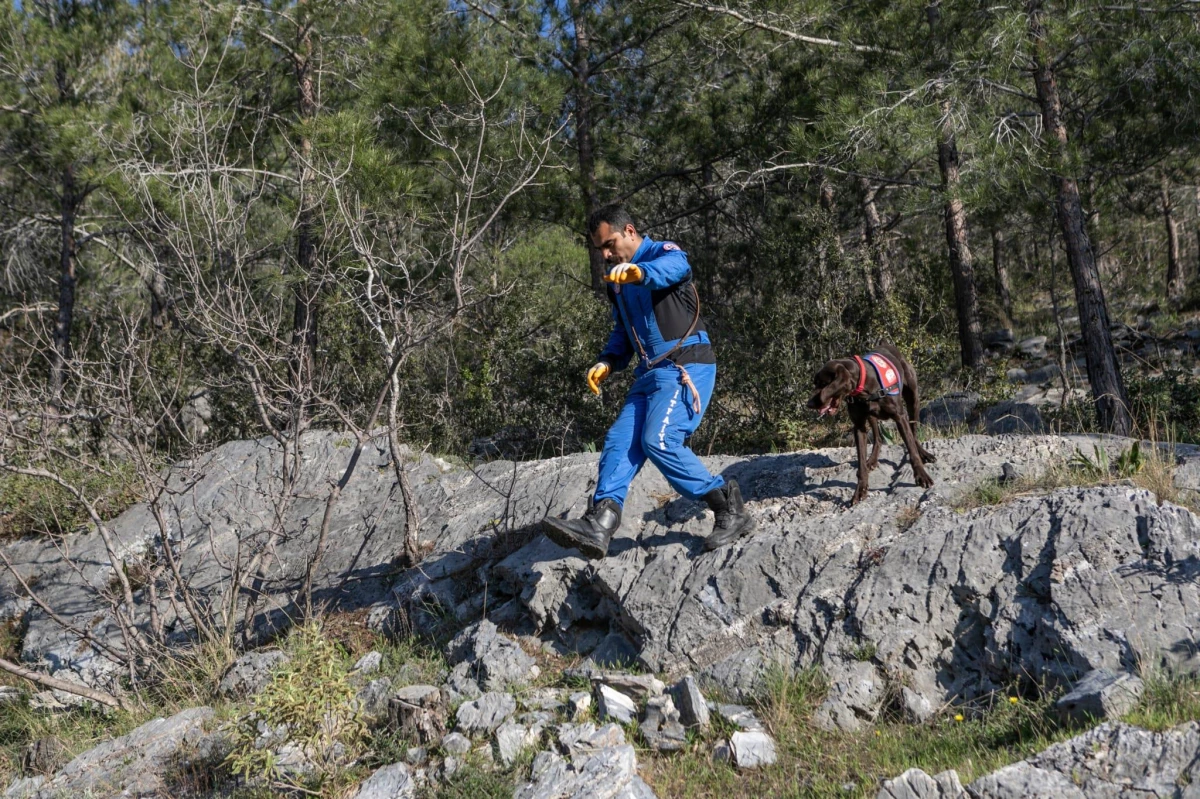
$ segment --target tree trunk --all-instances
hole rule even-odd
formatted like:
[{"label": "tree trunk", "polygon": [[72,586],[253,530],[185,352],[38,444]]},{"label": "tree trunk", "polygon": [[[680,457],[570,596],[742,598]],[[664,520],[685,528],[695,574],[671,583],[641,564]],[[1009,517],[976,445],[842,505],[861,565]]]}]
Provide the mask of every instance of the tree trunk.
[{"label": "tree trunk", "polygon": [[894,281],[890,261],[885,244],[880,238],[882,225],[875,201],[877,191],[865,177],[859,177],[858,183],[863,199],[864,222],[863,227],[863,238],[875,268],[875,286],[877,290],[876,297],[884,300],[891,295],[894,285]]},{"label": "tree trunk", "polygon": [[1166,279],[1168,299],[1174,301],[1181,299],[1186,291],[1186,285],[1182,267],[1178,227],[1175,217],[1170,192],[1170,184],[1165,174],[1162,174],[1160,188],[1162,209],[1167,237],[1167,272]]},{"label": "tree trunk", "polygon": [[994,229],[992,233],[993,257],[993,263],[997,284],[998,294],[1005,317],[1006,324],[1012,325],[1012,305],[1010,283],[1006,259],[1004,235],[1000,229]]},{"label": "tree trunk", "polygon": [[[315,275],[317,241],[315,219],[310,186],[313,176],[311,166],[312,142],[305,127],[299,141],[299,209],[297,219],[296,257],[298,277],[294,291],[293,321],[291,339],[290,376],[295,397],[293,412],[296,432],[303,429],[305,386],[313,379],[315,351],[317,347],[320,282]],[[305,126],[314,117],[316,105],[312,71],[312,44],[310,31],[304,26],[293,65],[298,88],[298,111],[301,125]]]},{"label": "tree trunk", "polygon": [[844,256],[844,250],[837,227],[835,198],[833,186],[826,176],[822,176],[820,180],[820,204],[827,217],[835,250],[839,257]]},{"label": "tree trunk", "polygon": [[[938,141],[938,159],[944,203],[944,219],[949,263],[954,286],[962,365],[967,368],[977,368],[982,362],[982,332],[978,307],[978,297],[973,268],[973,258],[969,247],[966,214],[959,192],[960,174],[960,162],[953,122],[953,104],[945,95],[943,79],[940,75],[935,81],[936,91],[942,116],[939,126]],[[935,52],[941,53],[946,49],[938,36],[940,21],[940,2],[936,0],[925,7],[932,40],[931,46]]]},{"label": "tree trunk", "polygon": [[[600,207],[598,197],[593,136],[593,118],[589,82],[591,76],[589,63],[590,47],[589,33],[582,0],[571,0],[570,6],[574,31],[575,45],[572,68],[574,84],[576,141],[579,167],[579,181],[584,207],[585,219]],[[603,279],[607,269],[602,253],[592,245],[591,237],[586,235],[592,289],[600,298],[606,297],[606,288]]]},{"label": "tree trunk", "polygon": [[959,194],[959,158],[955,136],[952,129],[951,108],[949,101],[942,101],[943,117],[938,145],[939,167],[941,172],[944,203],[945,230],[951,271],[954,284],[962,365],[968,368],[977,368],[982,361],[981,326],[978,308],[978,298],[973,268],[973,257],[969,247],[965,209]]},{"label": "tree trunk", "polygon": [[[1196,273],[1200,275],[1200,225],[1197,225]],[[1200,185],[1195,187],[1195,201],[1197,214],[1197,218],[1200,219]]]},{"label": "tree trunk", "polygon": [[[1056,212],[1073,279],[1085,352],[1088,376],[1095,399],[1098,420],[1103,431],[1129,436],[1133,428],[1128,401],[1111,336],[1108,314],[1094,251],[1090,242],[1077,183],[1073,178],[1061,173],[1054,178],[1056,191]],[[1064,168],[1068,136],[1061,114],[1061,103],[1043,22],[1040,0],[1029,0],[1027,11],[1029,31],[1034,50],[1035,67],[1034,78],[1044,126],[1058,168]]]},{"label": "tree trunk", "polygon": [[77,244],[75,236],[75,227],[81,196],[76,182],[73,165],[63,169],[61,181],[60,214],[60,264],[58,313],[54,330],[54,350],[52,354],[50,374],[50,386],[53,399],[57,401],[65,385],[67,365],[71,357],[71,341],[77,277]]}]

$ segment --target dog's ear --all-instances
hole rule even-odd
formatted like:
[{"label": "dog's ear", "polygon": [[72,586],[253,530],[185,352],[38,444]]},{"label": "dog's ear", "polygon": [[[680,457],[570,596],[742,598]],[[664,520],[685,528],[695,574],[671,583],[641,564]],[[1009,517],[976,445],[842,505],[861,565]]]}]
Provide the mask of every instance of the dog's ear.
[{"label": "dog's ear", "polygon": [[845,365],[840,362],[836,364],[836,380],[843,383],[852,384],[854,383],[854,379]]}]

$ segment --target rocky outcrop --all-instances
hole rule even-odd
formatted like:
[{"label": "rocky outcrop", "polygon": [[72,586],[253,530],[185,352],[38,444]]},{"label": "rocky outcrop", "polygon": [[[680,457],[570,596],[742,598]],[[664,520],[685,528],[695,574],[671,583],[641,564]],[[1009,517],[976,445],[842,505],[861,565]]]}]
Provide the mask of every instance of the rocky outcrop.
[{"label": "rocky outcrop", "polygon": [[213,718],[213,709],[206,707],[198,707],[183,711],[169,718],[159,718],[142,725],[128,734],[99,745],[78,756],[49,778],[40,776],[18,780],[9,786],[5,794],[6,799],[55,799],[66,796],[156,797],[170,794],[172,775],[187,766],[188,754],[203,753],[206,743],[205,724]]},{"label": "rocky outcrop", "polygon": [[655,794],[638,775],[635,749],[625,742],[624,734],[616,725],[610,724],[598,729],[592,723],[575,727],[565,724],[558,737],[558,751],[543,751],[534,758],[529,782],[517,788],[513,799],[559,799],[563,797],[610,797],[614,799],[654,799]]},{"label": "rocky outcrop", "polygon": [[[866,500],[850,508],[856,466],[848,448],[749,458],[709,457],[709,469],[737,478],[759,525],[756,534],[712,553],[702,550],[712,516],[703,504],[677,497],[651,466],[635,482],[607,559],[590,562],[545,540],[537,524],[546,513],[579,515],[595,482],[596,455],[582,454],[529,463],[498,463],[446,471],[429,460],[413,466],[416,510],[428,551],[419,567],[394,575],[392,558],[402,550],[406,514],[384,451],[371,448],[339,504],[315,593],[332,608],[365,608],[377,629],[407,631],[477,623],[450,652],[456,668],[443,692],[445,702],[468,700],[534,674],[532,659],[513,642],[497,639],[494,626],[536,637],[555,651],[585,654],[584,669],[630,660],[640,669],[674,678],[689,673],[734,695],[753,694],[767,668],[821,666],[836,689],[819,716],[830,726],[850,728],[875,717],[886,697],[904,695],[904,710],[917,719],[953,700],[968,699],[1026,679],[1071,684],[1093,668],[1126,673],[1138,662],[1182,671],[1200,668],[1200,522],[1188,511],[1127,485],[1060,490],[961,513],[954,503],[977,485],[1014,471],[1028,478],[1098,444],[1115,454],[1130,445],[1122,439],[1016,435],[932,440],[934,488],[917,487],[900,447],[885,446]],[[162,498],[190,583],[213,593],[228,584],[227,559],[239,546],[252,549],[278,517],[291,533],[277,542],[268,606],[254,623],[265,630],[282,623],[313,542],[311,526],[326,479],[343,465],[350,448],[335,434],[307,435],[302,480],[280,516],[270,501],[279,462],[270,442],[237,442],[174,469],[173,485],[194,487]],[[84,566],[78,573],[62,564],[59,549],[35,540],[6,545],[6,553],[25,574],[40,573],[45,599],[118,649],[121,643],[96,592],[112,575],[94,535],[79,535],[69,549]],[[98,683],[112,665],[35,608],[28,609],[23,659]],[[115,539],[130,553],[150,547],[155,523],[147,509],[136,507],[111,524]],[[1198,483],[1195,449],[1180,448],[1183,478]],[[182,637],[188,628],[165,601],[159,612]],[[19,595],[8,576],[0,574],[0,604]]]},{"label": "rocky outcrop", "polygon": [[1200,795],[1200,723],[1194,722],[1164,732],[1153,732],[1118,723],[1106,723],[1068,741],[1051,746],[1039,754],[983,777],[962,788],[953,770],[932,777],[918,769],[911,769],[895,779],[884,782],[876,799],[1093,799],[1097,797],[1128,799],[1147,797],[1190,799]]}]

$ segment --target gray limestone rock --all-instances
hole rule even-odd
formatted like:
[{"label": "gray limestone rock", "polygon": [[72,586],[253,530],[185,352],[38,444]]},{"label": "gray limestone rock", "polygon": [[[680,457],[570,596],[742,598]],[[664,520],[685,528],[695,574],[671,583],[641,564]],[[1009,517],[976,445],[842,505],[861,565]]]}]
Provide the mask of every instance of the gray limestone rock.
[{"label": "gray limestone rock", "polygon": [[966,794],[955,771],[951,770],[942,772],[935,776],[930,775],[918,768],[911,768],[894,779],[884,781],[875,799],[966,799]]},{"label": "gray limestone rock", "polygon": [[1131,799],[1145,797],[1188,799],[1198,796],[1193,786],[1200,784],[1200,722],[1191,722],[1163,732],[1152,732],[1121,723],[1107,722],[1070,740],[1050,746],[1040,753],[975,780],[963,791],[954,772],[945,772],[933,778],[916,768],[883,783],[877,799],[1008,799]]},{"label": "gray limestone rock", "polygon": [[976,407],[981,399],[978,394],[971,392],[947,394],[925,403],[920,410],[920,423],[927,426],[943,428],[968,424],[974,416]]},{"label": "gray limestone rock", "polygon": [[520,705],[527,710],[543,711],[553,713],[566,709],[565,693],[562,689],[548,688],[537,688],[518,697]]},{"label": "gray limestone rock", "polygon": [[671,694],[680,714],[680,721],[688,728],[698,728],[704,732],[710,727],[710,720],[708,708],[697,681],[692,675],[688,673],[671,688]]},{"label": "gray limestone rock", "polygon": [[760,731],[764,729],[761,722],[750,708],[741,705],[731,704],[718,704],[715,709],[718,715],[741,731]]},{"label": "gray limestone rock", "polygon": [[637,774],[636,756],[633,747],[627,744],[597,750],[592,753],[578,756],[571,762],[555,756],[535,761],[534,777],[530,782],[516,789],[513,799],[561,799],[565,797],[602,797],[606,799],[653,799],[654,794]]},{"label": "gray limestone rock", "polygon": [[1020,341],[1017,345],[1017,350],[1024,356],[1030,358],[1043,357],[1046,352],[1047,336],[1035,336]]},{"label": "gray limestone rock", "polygon": [[775,741],[765,731],[757,730],[745,732],[741,731],[733,733],[730,739],[730,746],[735,766],[744,769],[758,768],[776,763]]},{"label": "gray limestone rock", "polygon": [[244,698],[254,695],[264,687],[271,679],[272,671],[288,661],[289,656],[281,650],[266,650],[246,653],[237,659],[224,674],[218,686],[218,691],[221,696],[228,698]]},{"label": "gray limestone rock", "polygon": [[18,688],[14,686],[0,686],[0,707],[19,704],[23,701],[23,692]]},{"label": "gray limestone rock", "polygon": [[647,700],[646,709],[639,729],[647,744],[656,751],[665,752],[677,751],[683,748],[686,743],[686,730],[680,722],[680,716],[671,697],[668,695],[654,696]]},{"label": "gray limestone rock", "polygon": [[591,694],[587,692],[575,692],[570,695],[568,701],[569,715],[572,721],[577,721],[589,711],[592,705],[592,701]]},{"label": "gray limestone rock", "polygon": [[382,665],[383,657],[382,653],[377,651],[371,651],[361,657],[354,665],[353,671],[364,675],[374,673],[380,669]]},{"label": "gray limestone rock", "polygon": [[472,664],[464,662],[454,667],[442,688],[444,701],[449,705],[459,701],[476,699],[483,693],[477,681],[471,676],[474,671]]},{"label": "gray limestone rock", "polygon": [[1039,433],[1045,430],[1046,426],[1038,406],[1031,403],[1011,400],[1004,400],[986,409],[983,413],[984,431],[990,435]]},{"label": "gray limestone rock", "polygon": [[[311,522],[320,515],[332,480],[337,480],[353,451],[353,437],[334,431],[313,431],[301,437],[302,464],[291,499],[279,504],[276,489],[285,454],[273,439],[232,442],[166,469],[167,488],[157,496],[159,517],[146,504],[134,506],[107,524],[116,552],[132,566],[160,557],[158,518],[167,519],[180,572],[202,607],[219,602],[236,570],[228,566],[238,556],[272,547],[272,575],[248,633],[256,641],[276,636],[300,615],[291,607],[321,526]],[[355,476],[345,487],[329,521],[329,547],[314,578],[314,592],[321,597],[335,593],[338,609],[364,608],[389,599],[391,561],[405,541],[405,506],[393,489],[394,476],[386,443],[363,450]],[[31,539],[4,544],[6,553],[20,573],[37,576],[40,596],[73,624],[121,651],[125,645],[103,594],[114,577],[114,567],[98,532],[74,533],[61,551],[55,541]],[[89,662],[102,659],[90,645],[39,610],[31,611],[21,660],[76,672],[92,686],[101,675]],[[432,509],[444,495],[444,484],[424,479],[439,473],[428,458],[413,457],[410,472],[417,501]],[[176,614],[171,604],[178,600],[159,593],[159,613],[172,640],[187,640],[194,634],[188,614]],[[148,626],[150,594],[137,592],[134,607],[124,609]],[[21,593],[10,575],[0,579],[0,605]],[[276,522],[264,523],[285,505],[286,511]],[[437,525],[431,515],[421,514],[422,521]],[[60,552],[70,551],[73,563],[66,562]],[[442,481],[454,480],[453,475],[439,475]]]},{"label": "gray limestone rock", "polygon": [[534,747],[540,742],[544,725],[539,723],[529,726],[516,722],[510,719],[502,724],[495,732],[496,755],[499,761],[505,766],[511,765],[520,755],[524,750]]},{"label": "gray limestone rock", "polygon": [[598,714],[601,719],[611,719],[624,724],[631,723],[637,716],[637,707],[634,701],[624,694],[603,683],[597,685],[595,694]]},{"label": "gray limestone rock", "polygon": [[640,702],[644,701],[650,697],[662,695],[665,690],[665,684],[652,675],[636,675],[621,673],[603,672],[593,676],[593,681],[601,683],[622,693],[635,701]]},{"label": "gray limestone rock", "polygon": [[470,751],[471,745],[470,740],[465,736],[457,732],[453,732],[446,735],[442,740],[441,747],[444,752],[451,755],[463,755]]},{"label": "gray limestone rock", "polygon": [[435,772],[434,778],[438,781],[445,781],[450,779],[458,772],[462,765],[461,759],[454,756],[446,756],[443,760],[440,769]]},{"label": "gray limestone rock", "polygon": [[863,721],[873,720],[876,716],[883,692],[882,680],[872,664],[864,662],[855,662],[849,665],[837,667],[829,676],[830,684],[827,697],[814,716],[815,723],[824,729],[833,730],[858,731]]},{"label": "gray limestone rock", "polygon": [[1043,384],[1058,380],[1062,373],[1061,369],[1058,364],[1051,363],[1038,368],[1029,372],[1024,379],[1025,382],[1033,384]]},{"label": "gray limestone rock", "polygon": [[389,707],[392,691],[391,681],[387,678],[380,678],[369,682],[357,692],[356,699],[368,726],[375,728],[385,723],[389,717]]},{"label": "gray limestone rock", "polygon": [[603,638],[588,657],[587,663],[598,669],[616,669],[627,668],[637,665],[640,661],[638,650],[628,637],[620,633],[613,632]]},{"label": "gray limestone rock", "polygon": [[517,711],[516,701],[512,695],[498,692],[484,693],[480,698],[463,704],[458,708],[456,716],[457,728],[468,736],[490,734]]},{"label": "gray limestone rock", "polygon": [[[1200,617],[1200,525],[1189,511],[1128,485],[1066,488],[960,512],[954,503],[1009,464],[1029,480],[1097,444],[1113,455],[1130,447],[1127,438],[999,434],[931,440],[933,489],[917,487],[901,446],[884,445],[865,500],[849,507],[856,478],[855,452],[849,447],[745,458],[723,456],[704,459],[710,471],[737,478],[759,530],[717,553],[702,550],[712,522],[702,504],[679,498],[663,503],[670,487],[655,469],[643,469],[626,499],[623,524],[604,560],[591,562],[573,578],[558,569],[561,554],[540,543],[536,525],[548,513],[578,517],[594,487],[596,454],[583,453],[544,461],[487,463],[468,471],[414,459],[410,478],[429,549],[419,567],[394,575],[391,559],[403,548],[405,516],[385,447],[369,448],[338,504],[314,591],[345,609],[365,609],[373,629],[408,632],[435,629],[460,611],[543,629],[542,636],[581,653],[603,632],[649,673],[691,674],[738,702],[756,693],[770,669],[822,667],[836,681],[848,679],[848,655],[869,640],[873,653],[859,682],[908,687],[936,707],[954,698],[970,701],[1031,675],[1051,686],[1071,685],[1092,668],[1126,671],[1142,664],[1171,673],[1200,671],[1194,619]],[[230,443],[169,470],[170,488],[163,497],[184,578],[212,600],[229,585],[226,564],[234,553],[264,547],[281,454],[273,441]],[[302,473],[276,543],[277,568],[251,634],[274,635],[297,615],[288,607],[309,561],[325,489],[350,456],[345,435],[305,433]],[[96,533],[70,535],[66,545],[82,566],[74,571],[51,542],[29,539],[2,544],[17,571],[37,578],[45,600],[66,611],[68,621],[119,648],[124,643],[100,595],[114,575]],[[119,681],[122,671],[35,608],[28,610],[22,661],[91,683]],[[109,524],[116,547],[130,558],[153,557],[158,525],[148,507],[137,506]],[[888,691],[842,692],[824,712],[831,718],[870,719]],[[481,676],[474,651],[449,675],[445,699],[475,698]],[[1177,446],[1177,480],[1188,486],[1189,462],[1199,451]],[[7,570],[0,570],[0,605],[21,595]],[[148,598],[140,595],[130,612],[148,622]],[[523,601],[526,575],[544,582]],[[521,559],[495,574],[498,565],[529,545]],[[552,575],[570,583],[564,600]],[[170,629],[186,637],[186,616]]]},{"label": "gray limestone rock", "polygon": [[417,788],[407,765],[401,761],[375,771],[368,779],[364,781],[353,799],[411,799],[416,796]]},{"label": "gray limestone rock", "polygon": [[0,622],[6,622],[23,619],[26,615],[33,605],[33,601],[29,597],[21,596],[13,596],[0,601]]},{"label": "gray limestone rock", "polygon": [[1006,352],[1012,350],[1015,345],[1015,338],[1014,331],[1010,328],[1001,328],[984,334],[982,341],[984,347],[990,350],[996,350]]},{"label": "gray limestone rock", "polygon": [[576,584],[587,563],[576,551],[563,549],[542,535],[534,541],[505,558],[493,567],[492,573],[508,591],[518,597],[539,630],[565,628],[576,622],[596,618],[598,614],[594,599],[576,590]]},{"label": "gray limestone rock", "polygon": [[24,775],[37,775],[50,776],[69,760],[69,753],[60,740],[54,737],[38,738],[26,746],[22,752],[21,761],[21,770]]},{"label": "gray limestone rock", "polygon": [[575,757],[589,751],[619,746],[626,742],[622,728],[616,724],[610,723],[599,727],[591,722],[580,724],[565,724],[560,726],[556,739],[557,748],[564,756]]},{"label": "gray limestone rock", "polygon": [[901,701],[905,716],[911,723],[923,724],[933,717],[935,709],[930,701],[925,697],[904,685],[901,689]]},{"label": "gray limestone rock", "polygon": [[1091,723],[1118,718],[1134,709],[1137,705],[1143,692],[1143,680],[1129,673],[1114,674],[1106,669],[1096,669],[1085,674],[1074,686],[1071,691],[1055,702],[1055,709],[1064,718],[1077,723]]},{"label": "gray limestone rock", "polygon": [[501,690],[513,685],[521,685],[536,677],[539,671],[533,658],[524,652],[516,642],[499,632],[492,622],[485,619],[460,632],[447,647],[448,661],[453,665],[467,664],[469,669],[467,674],[476,680],[480,688],[485,691]]},{"label": "gray limestone rock", "polygon": [[165,780],[172,770],[189,761],[188,753],[195,751],[205,736],[204,725],[213,718],[213,709],[206,707],[189,708],[169,718],[159,718],[146,723],[126,735],[103,743],[79,755],[50,777],[22,780],[10,786],[6,794],[7,799],[53,799],[64,796],[117,795],[132,797],[150,797],[170,794],[172,789]]}]

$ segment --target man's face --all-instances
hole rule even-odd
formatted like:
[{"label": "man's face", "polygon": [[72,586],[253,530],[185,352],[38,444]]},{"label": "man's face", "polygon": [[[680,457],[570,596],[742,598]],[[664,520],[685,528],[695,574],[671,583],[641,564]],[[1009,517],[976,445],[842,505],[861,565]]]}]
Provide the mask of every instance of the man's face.
[{"label": "man's face", "polygon": [[602,253],[605,260],[610,264],[618,264],[630,262],[642,242],[642,238],[632,224],[625,225],[623,229],[614,230],[607,222],[601,222],[597,228],[591,235],[592,244]]}]

